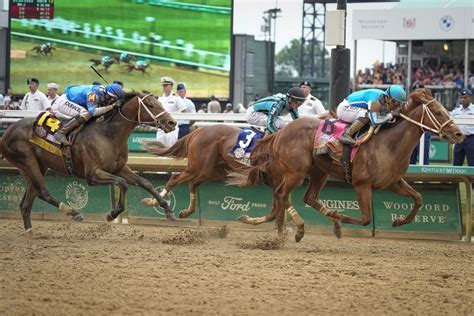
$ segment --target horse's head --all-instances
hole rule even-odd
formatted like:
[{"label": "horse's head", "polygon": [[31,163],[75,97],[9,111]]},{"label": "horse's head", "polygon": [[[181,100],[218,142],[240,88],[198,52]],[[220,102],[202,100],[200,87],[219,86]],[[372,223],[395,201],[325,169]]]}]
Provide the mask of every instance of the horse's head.
[{"label": "horse's head", "polygon": [[[167,133],[175,130],[177,123],[173,116],[165,110],[160,102],[151,94],[144,95],[140,93],[133,93],[134,97],[128,100],[119,112],[126,120],[135,122],[141,124],[153,125],[161,129]],[[127,95],[125,98],[128,99]]]},{"label": "horse's head", "polygon": [[[402,111],[402,117],[420,126],[423,131],[431,131],[439,135],[441,139],[445,139],[452,143],[459,143],[463,141],[464,135],[453,121],[444,106],[434,99],[429,89],[417,89],[409,95],[408,101],[405,107]],[[414,114],[421,112],[421,117]]]}]

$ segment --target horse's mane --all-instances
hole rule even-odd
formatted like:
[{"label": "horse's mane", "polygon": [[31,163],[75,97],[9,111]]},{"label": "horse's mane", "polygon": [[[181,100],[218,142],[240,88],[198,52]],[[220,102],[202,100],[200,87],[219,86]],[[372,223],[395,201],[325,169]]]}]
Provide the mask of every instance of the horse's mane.
[{"label": "horse's mane", "polygon": [[134,91],[126,93],[124,97],[123,102],[126,103],[136,96],[138,95],[138,93]]}]

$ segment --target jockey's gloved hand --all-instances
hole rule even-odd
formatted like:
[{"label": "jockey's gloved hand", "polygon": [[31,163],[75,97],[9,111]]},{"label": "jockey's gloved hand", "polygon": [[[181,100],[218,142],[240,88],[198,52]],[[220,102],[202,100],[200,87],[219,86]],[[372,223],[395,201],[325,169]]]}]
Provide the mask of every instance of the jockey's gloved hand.
[{"label": "jockey's gloved hand", "polygon": [[392,116],[393,117],[398,117],[400,116],[400,112],[397,108],[397,110],[395,110],[390,113]]},{"label": "jockey's gloved hand", "polygon": [[113,103],[113,107],[116,108],[118,108],[122,107],[123,103],[124,102],[120,99],[118,100],[117,100]]}]

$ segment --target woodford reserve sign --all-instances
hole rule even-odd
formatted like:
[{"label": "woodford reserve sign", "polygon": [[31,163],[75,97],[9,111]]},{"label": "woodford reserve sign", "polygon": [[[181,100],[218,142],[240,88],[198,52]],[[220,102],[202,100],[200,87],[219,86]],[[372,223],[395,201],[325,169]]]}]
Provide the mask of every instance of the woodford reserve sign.
[{"label": "woodford reserve sign", "polygon": [[[415,185],[416,189],[423,194],[424,203],[413,223],[400,227],[392,228],[392,224],[395,219],[402,218],[408,214],[412,206],[413,200],[388,192],[373,192],[373,223],[365,227],[343,224],[344,228],[350,228],[369,233],[374,232],[418,233],[423,234],[427,233],[446,234],[453,238],[461,238],[461,214],[459,202],[458,185],[435,184],[437,185]],[[265,186],[245,188],[227,186],[220,182],[201,185],[198,192],[198,211],[190,219],[197,219],[200,213],[203,220],[236,221],[242,214],[254,217],[264,216],[272,210],[272,190]],[[82,180],[70,177],[59,176],[49,173],[46,178],[48,187],[53,195],[72,206],[79,208],[85,214],[105,214],[110,210],[109,188],[105,186],[91,187]],[[350,216],[361,217],[359,206],[352,188],[342,183],[331,182],[322,192],[320,198],[328,209],[335,209]],[[0,169],[0,211],[17,211],[24,191],[24,182],[16,170]],[[307,186],[303,185],[295,190],[291,196],[293,204],[307,225],[311,225],[328,228],[332,226],[328,219],[304,203],[303,198]],[[127,192],[129,216],[163,218],[162,209],[143,206],[140,202],[142,198],[150,196],[147,192],[131,185]],[[169,197],[169,201],[176,215],[189,204],[188,185],[183,185],[175,188]],[[149,180],[158,188],[164,186],[169,175],[143,174]],[[60,212],[57,209],[37,199],[33,207],[34,212]]]}]

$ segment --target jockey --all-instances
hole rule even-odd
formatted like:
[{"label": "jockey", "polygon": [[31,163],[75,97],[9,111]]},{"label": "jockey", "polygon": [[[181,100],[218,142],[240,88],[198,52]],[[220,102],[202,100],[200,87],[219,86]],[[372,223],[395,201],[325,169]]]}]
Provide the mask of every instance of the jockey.
[{"label": "jockey", "polygon": [[82,125],[92,117],[100,116],[112,110],[116,101],[123,98],[125,94],[122,88],[119,84],[114,83],[105,87],[101,85],[83,85],[69,86],[53,105],[52,110],[60,113],[65,116],[73,118],[54,134],[55,139],[65,145],[70,145],[67,139],[67,134],[74,129]]},{"label": "jockey", "polygon": [[107,55],[102,57],[102,62],[105,64],[113,61],[113,59],[109,56]]},{"label": "jockey", "polygon": [[246,119],[249,124],[257,126],[265,127],[269,133],[274,133],[287,125],[287,122],[278,117],[289,113],[294,120],[299,117],[297,109],[306,99],[302,90],[298,87],[294,87],[289,90],[287,94],[279,94],[261,99],[252,104],[247,110],[246,115]]},{"label": "jockey", "polygon": [[146,68],[148,65],[147,61],[145,60],[137,60],[135,64],[136,64],[137,67],[142,68]]},{"label": "jockey", "polygon": [[337,109],[337,115],[339,119],[352,124],[340,138],[340,142],[349,145],[354,146],[356,143],[352,136],[369,122],[375,126],[383,124],[399,115],[399,110],[406,101],[406,93],[402,87],[397,85],[391,85],[385,91],[377,89],[368,89],[355,92],[351,94],[344,100],[340,103]]}]

